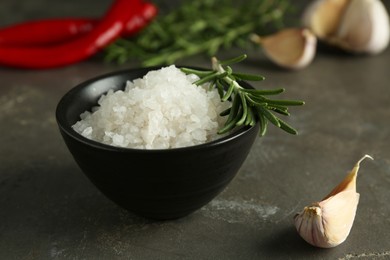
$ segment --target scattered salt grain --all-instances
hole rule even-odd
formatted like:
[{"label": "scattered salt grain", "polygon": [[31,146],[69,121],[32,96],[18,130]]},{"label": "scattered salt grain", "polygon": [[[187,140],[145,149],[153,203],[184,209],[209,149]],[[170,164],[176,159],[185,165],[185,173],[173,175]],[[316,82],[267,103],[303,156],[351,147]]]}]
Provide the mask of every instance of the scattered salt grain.
[{"label": "scattered salt grain", "polygon": [[125,90],[109,91],[99,99],[97,107],[92,108],[92,112],[86,111],[80,115],[81,120],[72,126],[75,131],[90,139],[107,144],[120,147],[147,149],[167,149],[201,144],[218,138],[217,132],[226,120],[218,115],[230,106],[229,102],[221,102],[217,89],[209,90],[207,83],[203,86],[197,86],[191,83],[199,78],[194,75],[187,75],[173,65],[147,73],[143,78],[127,82]]}]

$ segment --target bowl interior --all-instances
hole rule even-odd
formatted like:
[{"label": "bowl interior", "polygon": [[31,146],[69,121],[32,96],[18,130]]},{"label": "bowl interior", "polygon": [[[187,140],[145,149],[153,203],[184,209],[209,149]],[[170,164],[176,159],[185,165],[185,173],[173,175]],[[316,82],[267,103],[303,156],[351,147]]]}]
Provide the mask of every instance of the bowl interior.
[{"label": "bowl interior", "polygon": [[[80,114],[86,111],[91,111],[92,107],[96,106],[99,99],[102,95],[107,93],[111,89],[115,91],[124,89],[127,81],[143,77],[148,72],[152,70],[158,69],[161,67],[150,67],[148,68],[144,68],[118,71],[106,74],[89,80],[82,83],[75,87],[65,94],[58,104],[56,112],[56,116],[59,127],[70,136],[83,142],[89,143],[90,145],[103,147],[107,149],[133,149],[135,148],[124,148],[111,146],[86,138],[72,129],[72,125],[76,123],[80,118]],[[241,127],[222,137],[204,144],[199,145],[212,145],[217,142],[223,142],[242,134],[249,129],[254,127]],[[194,146],[168,149],[170,150],[183,149],[192,149],[198,145]],[[246,88],[254,88],[246,82],[240,82],[241,85]],[[134,149],[137,150],[143,150],[141,149]]]}]

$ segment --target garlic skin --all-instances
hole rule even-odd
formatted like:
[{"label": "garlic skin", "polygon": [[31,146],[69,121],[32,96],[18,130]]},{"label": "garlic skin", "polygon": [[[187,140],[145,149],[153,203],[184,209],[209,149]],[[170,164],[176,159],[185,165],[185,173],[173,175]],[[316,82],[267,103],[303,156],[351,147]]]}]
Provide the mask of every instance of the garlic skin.
[{"label": "garlic skin", "polygon": [[389,44],[390,34],[389,16],[387,11],[381,0],[317,0],[307,7],[302,17],[303,25],[312,30],[317,37],[332,45],[339,47],[349,52],[356,53],[377,54],[385,50]]},{"label": "garlic skin", "polygon": [[261,45],[266,56],[272,61],[279,66],[287,69],[291,69],[295,70],[304,68],[311,63],[314,58],[316,50],[317,40],[313,33],[309,29],[295,28],[289,28],[280,31],[272,35],[261,37],[257,35],[252,35],[251,38],[252,41]]},{"label": "garlic skin", "polygon": [[389,21],[389,17],[385,7],[380,0],[352,0],[346,10],[342,21],[334,39],[335,43],[342,48],[353,52],[375,54],[379,53],[385,50],[389,43],[390,36]]},{"label": "garlic skin", "polygon": [[361,161],[367,158],[373,159],[370,155],[365,155],[356,163],[354,167],[340,184],[335,187],[322,201],[313,203],[309,206],[305,207],[302,212],[295,215],[294,218],[296,228],[301,237],[310,244],[317,247],[326,248],[332,248],[344,242],[348,236],[352,227],[356,213],[360,195],[356,191],[356,180]]},{"label": "garlic skin", "polygon": [[304,26],[308,28],[320,39],[324,39],[334,34],[337,29],[338,28],[344,12],[350,0],[318,0],[311,2],[304,11],[302,18],[302,22]]}]

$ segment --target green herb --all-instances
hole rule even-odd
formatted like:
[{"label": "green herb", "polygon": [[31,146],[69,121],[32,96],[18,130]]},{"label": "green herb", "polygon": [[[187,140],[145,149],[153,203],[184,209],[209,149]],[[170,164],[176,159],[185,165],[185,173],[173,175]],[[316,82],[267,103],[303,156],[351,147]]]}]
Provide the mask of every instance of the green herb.
[{"label": "green herb", "polygon": [[281,100],[271,99],[267,96],[283,93],[284,89],[261,90],[257,89],[248,89],[241,86],[239,82],[243,80],[252,81],[263,81],[265,78],[261,76],[238,73],[234,73],[230,65],[240,62],[246,58],[246,54],[226,61],[220,61],[212,57],[212,70],[199,70],[188,68],[181,69],[184,73],[197,75],[200,79],[194,83],[198,86],[208,82],[210,83],[210,88],[217,88],[222,101],[231,100],[232,106],[221,113],[221,116],[228,116],[224,126],[219,130],[219,134],[225,133],[239,126],[252,126],[259,122],[260,124],[260,135],[262,136],[267,132],[268,121],[285,131],[291,134],[298,134],[294,128],[278,117],[273,113],[275,112],[289,117],[288,106],[299,106],[304,104],[304,101],[290,100]]},{"label": "green herb", "polygon": [[197,54],[206,54],[213,57],[221,49],[227,49],[234,46],[244,48],[255,45],[248,40],[250,33],[265,34],[283,26],[283,20],[286,13],[291,8],[287,0],[248,0],[240,2],[229,0],[187,0],[176,9],[165,15],[161,15],[134,38],[118,40],[106,49],[106,60],[123,63],[131,59],[135,59],[141,62],[143,66],[150,66],[166,64],[171,64],[180,59]]}]

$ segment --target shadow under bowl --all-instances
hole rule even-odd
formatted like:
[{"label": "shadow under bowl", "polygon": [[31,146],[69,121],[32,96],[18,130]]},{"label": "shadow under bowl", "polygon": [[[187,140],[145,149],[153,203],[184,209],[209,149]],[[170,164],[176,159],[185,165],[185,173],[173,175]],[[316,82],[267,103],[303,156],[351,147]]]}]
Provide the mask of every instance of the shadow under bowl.
[{"label": "shadow under bowl", "polygon": [[[147,218],[164,220],[183,217],[195,211],[208,203],[224,189],[234,177],[245,160],[260,129],[258,124],[251,127],[244,127],[214,141],[199,145],[180,148],[154,150],[122,148],[104,144],[85,138],[71,128],[80,118],[80,114],[96,105],[99,98],[111,89],[115,90],[124,89],[127,81],[142,77],[149,71],[160,68],[142,68],[115,72],[94,78],[78,85],[65,94],[57,106],[56,117],[60,132],[69,150],[84,173],[105,196],[124,208],[136,214]],[[253,88],[248,84],[242,81],[242,86],[246,88]]]}]

